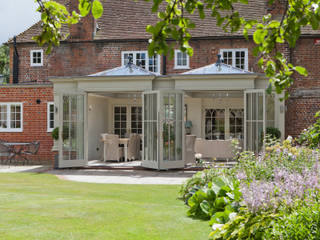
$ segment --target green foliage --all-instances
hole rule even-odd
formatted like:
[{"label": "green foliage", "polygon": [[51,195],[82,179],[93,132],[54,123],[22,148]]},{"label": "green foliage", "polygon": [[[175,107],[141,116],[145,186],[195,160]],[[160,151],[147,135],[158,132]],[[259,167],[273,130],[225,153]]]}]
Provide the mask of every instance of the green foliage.
[{"label": "green foliage", "polygon": [[312,148],[319,148],[320,144],[320,111],[318,112],[317,112],[315,116],[316,120],[314,124],[312,125],[307,129],[302,132],[299,137],[298,142],[301,144],[305,144],[311,147]]},{"label": "green foliage", "polygon": [[181,185],[180,192],[180,198],[187,202],[187,201],[191,195],[192,196],[196,190],[197,191],[199,189],[204,187],[216,177],[224,173],[226,171],[224,170],[214,168],[210,168],[204,170],[200,172],[195,173],[194,175],[183,184]]},{"label": "green foliage", "polygon": [[1,73],[4,77],[5,78],[5,82],[8,82],[10,73],[9,72],[9,47],[6,45],[1,45],[0,48],[0,75]]},{"label": "green foliage", "polygon": [[234,218],[219,228],[218,228],[213,231],[209,235],[211,239],[220,240],[224,240],[229,239],[227,240],[250,239],[258,240],[267,239],[264,236],[265,232],[270,229],[272,223],[279,215],[270,212],[258,214],[254,214],[246,211],[242,211]]},{"label": "green foliage", "polygon": [[55,128],[54,128],[51,135],[54,140],[58,140],[59,138],[59,128],[57,127]]},{"label": "green foliage", "polygon": [[266,239],[278,239],[289,240],[293,239],[310,240],[315,240],[320,239],[320,206],[318,202],[313,205],[302,204],[302,206],[298,207],[293,211],[289,213],[285,212],[281,212],[281,216],[274,219],[273,228],[269,228],[266,234]]},{"label": "green foliage", "polygon": [[94,18],[100,18],[103,13],[103,6],[99,0],[79,0],[79,4],[78,6],[79,14],[75,11],[69,12],[66,7],[66,6],[55,1],[51,1],[35,0],[39,5],[37,11],[41,13],[42,31],[40,35],[32,37],[41,47],[46,43],[48,47],[46,53],[50,53],[53,46],[59,46],[61,40],[64,40],[68,35],[63,34],[61,30],[62,30],[63,25],[68,25],[77,24],[81,17],[85,17],[91,12]]},{"label": "green foliage", "polygon": [[230,178],[224,177],[214,177],[212,181],[208,182],[207,186],[199,188],[194,186],[190,191],[187,200],[187,205],[190,207],[188,211],[188,216],[192,216],[198,218],[207,220],[211,219],[209,224],[224,224],[230,220],[230,214],[234,216],[239,209],[240,203],[239,205],[241,194],[239,188],[239,181]]},{"label": "green foliage", "polygon": [[266,134],[270,135],[270,137],[276,139],[280,139],[281,135],[281,133],[279,129],[274,127],[267,127],[266,130]]}]

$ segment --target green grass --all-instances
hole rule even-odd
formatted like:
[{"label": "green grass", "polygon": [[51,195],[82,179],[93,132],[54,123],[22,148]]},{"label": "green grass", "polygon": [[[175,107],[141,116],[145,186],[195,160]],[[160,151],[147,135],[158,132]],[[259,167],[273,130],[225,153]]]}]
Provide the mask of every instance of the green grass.
[{"label": "green grass", "polygon": [[169,239],[176,240],[197,240],[208,239],[209,227],[206,222],[191,219],[186,216],[186,206],[177,198],[179,186],[157,185],[129,185],[80,183],[60,180],[54,176],[45,174],[29,174],[25,173],[19,174],[0,174],[0,240],[25,240],[29,239],[36,240],[48,239],[53,240],[67,240],[71,239],[80,240],[84,239],[95,240],[165,240]]}]

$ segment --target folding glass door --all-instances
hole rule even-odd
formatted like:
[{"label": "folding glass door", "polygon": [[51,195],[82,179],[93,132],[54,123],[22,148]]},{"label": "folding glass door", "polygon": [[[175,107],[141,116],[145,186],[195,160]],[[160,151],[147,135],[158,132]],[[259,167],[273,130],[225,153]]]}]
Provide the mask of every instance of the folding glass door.
[{"label": "folding glass door", "polygon": [[160,90],[162,91],[143,92],[143,133],[144,137],[143,146],[143,159],[142,166],[157,169],[161,169],[180,168],[184,167],[184,129],[183,110],[184,112],[183,94],[181,91],[167,90],[169,91]]},{"label": "folding glass door", "polygon": [[60,116],[59,133],[59,168],[70,167],[75,167],[84,166],[86,163],[85,159],[84,144],[85,110],[85,106],[86,98],[84,94],[63,94],[60,99],[59,116]]},{"label": "folding glass door", "polygon": [[274,127],[275,123],[275,98],[274,94],[266,94],[264,89],[258,89],[256,90],[249,90],[245,91],[244,101],[245,109],[245,149],[257,153],[262,150],[266,127]]}]

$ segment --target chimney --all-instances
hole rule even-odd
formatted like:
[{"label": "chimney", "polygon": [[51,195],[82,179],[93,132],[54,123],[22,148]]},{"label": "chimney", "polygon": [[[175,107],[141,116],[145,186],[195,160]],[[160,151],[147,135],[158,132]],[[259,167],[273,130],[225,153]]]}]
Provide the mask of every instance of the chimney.
[{"label": "chimney", "polygon": [[276,19],[281,18],[285,11],[286,7],[286,0],[276,0],[271,4],[270,5],[269,0],[266,0],[267,9],[267,13],[269,13]]},{"label": "chimney", "polygon": [[[90,12],[86,17],[82,17],[78,23],[70,26],[70,40],[73,41],[89,41],[93,40],[95,24],[95,20]],[[68,7],[70,12],[75,11],[79,14],[79,10],[78,7],[79,1],[77,0],[70,0],[69,5]]]}]

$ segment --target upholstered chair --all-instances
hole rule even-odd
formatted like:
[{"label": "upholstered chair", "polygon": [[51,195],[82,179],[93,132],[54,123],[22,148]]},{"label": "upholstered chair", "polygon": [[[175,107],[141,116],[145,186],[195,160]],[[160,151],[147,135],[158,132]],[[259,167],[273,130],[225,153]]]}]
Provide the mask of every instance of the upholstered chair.
[{"label": "upholstered chair", "polygon": [[131,160],[139,160],[140,158],[140,135],[138,134],[132,133],[134,134],[130,134],[130,137],[128,145],[128,159]]},{"label": "upholstered chair", "polygon": [[195,146],[196,136],[194,135],[186,135],[185,138],[185,164],[194,164],[196,162],[195,155]]},{"label": "upholstered chair", "polygon": [[120,161],[120,159],[124,157],[124,152],[123,147],[119,147],[119,136],[114,134],[101,134],[101,137],[104,144],[103,159],[105,161]]}]

